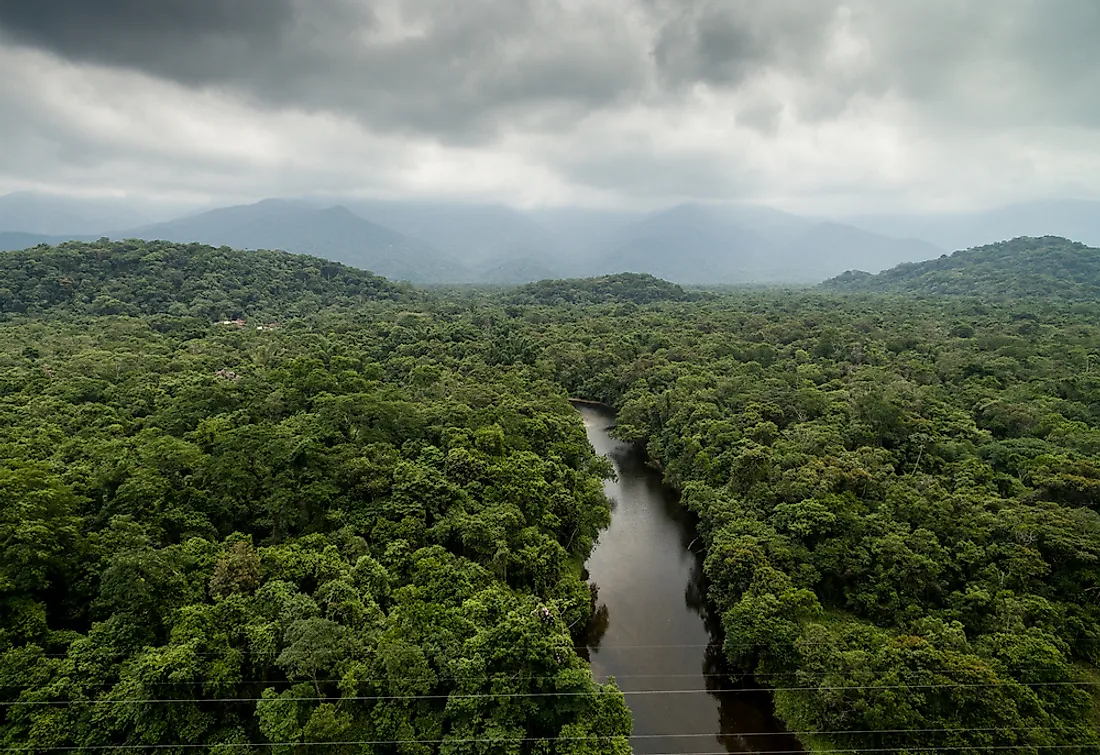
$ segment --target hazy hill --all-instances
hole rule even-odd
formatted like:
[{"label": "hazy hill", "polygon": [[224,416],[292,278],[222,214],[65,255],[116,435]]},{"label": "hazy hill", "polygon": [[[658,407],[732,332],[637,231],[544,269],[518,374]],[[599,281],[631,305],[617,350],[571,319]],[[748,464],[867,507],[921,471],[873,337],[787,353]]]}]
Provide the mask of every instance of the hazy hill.
[{"label": "hazy hill", "polygon": [[817,282],[853,268],[876,272],[892,267],[900,263],[932,259],[942,254],[943,249],[922,240],[893,238],[867,232],[849,225],[829,222],[820,222],[811,225],[786,243],[778,246],[775,256],[765,270],[770,279],[793,282]]},{"label": "hazy hill", "polygon": [[602,252],[590,262],[593,273],[609,273],[623,270],[651,275],[680,282],[735,282],[751,280],[771,249],[771,245],[763,238],[734,224],[713,208],[701,205],[685,204],[640,220],[619,231]]},{"label": "hazy hill", "polygon": [[12,251],[24,249],[41,244],[54,245],[73,240],[84,241],[91,241],[100,237],[95,235],[52,235],[22,232],[0,232],[0,251]]},{"label": "hazy hill", "polygon": [[[549,278],[569,278],[636,271],[683,283],[816,283],[853,268],[874,273],[902,263],[936,258],[945,251],[1022,235],[1062,235],[1100,246],[1100,203],[1076,200],[1035,202],[972,214],[865,216],[842,222],[798,215],[748,203],[686,204],[654,213],[562,207],[522,211],[500,204],[414,200],[368,200],[347,197],[338,207],[316,200],[268,200],[251,205],[223,208],[167,222],[118,231],[117,200],[91,200],[22,194],[0,197],[0,248],[12,249],[64,240],[132,237],[192,241],[243,248],[271,248],[318,255],[397,279],[426,283],[517,283]],[[78,228],[52,234],[29,226]],[[130,213],[146,212],[153,205],[138,202]]]},{"label": "hazy hill", "polygon": [[535,304],[552,305],[564,303],[581,304],[624,302],[643,304],[661,301],[685,301],[695,299],[698,295],[686,292],[679,286],[651,275],[630,273],[612,275],[581,279],[547,280],[520,286],[510,299],[517,304]]},{"label": "hazy hill", "polygon": [[1039,238],[1026,237],[956,252],[930,261],[901,265],[876,275],[852,270],[821,285],[834,290],[900,293],[926,295],[973,295],[994,298],[1046,297],[1080,300],[1100,298],[1100,250],[1059,237],[1048,236]]},{"label": "hazy hill", "polygon": [[69,242],[56,247],[41,246],[22,251],[0,253],[0,314],[65,312],[81,314],[177,314],[212,319],[265,316],[274,318],[311,312],[323,306],[340,304],[353,305],[370,300],[399,298],[408,295],[407,290],[380,277],[319,258],[272,251],[248,252],[196,244],[132,241]]},{"label": "hazy hill", "polygon": [[945,249],[962,249],[1023,236],[1039,237],[1051,235],[1077,239],[1087,244],[1100,247],[1100,202],[1069,199],[1058,199],[1015,204],[979,212],[864,216],[851,217],[848,221],[854,225],[883,234],[925,239]]},{"label": "hazy hill", "polygon": [[478,282],[491,284],[510,285],[525,283],[553,278],[561,275],[564,268],[560,265],[549,266],[538,258],[524,257],[525,258],[506,259],[495,264],[486,265],[479,271]]},{"label": "hazy hill", "polygon": [[670,280],[687,283],[817,282],[854,267],[882,270],[903,261],[926,259],[940,255],[943,250],[921,241],[885,237],[846,225],[797,216],[766,208],[743,205],[709,205],[685,204],[640,220],[619,231],[607,245],[607,249],[592,261],[593,272],[624,270],[650,273]]},{"label": "hazy hill", "polygon": [[29,234],[68,237],[75,235],[98,237],[111,230],[146,224],[172,217],[183,210],[179,205],[162,204],[130,198],[124,199],[74,197],[31,192],[15,192],[0,196],[0,231],[16,231]]},{"label": "hazy hill", "polygon": [[555,238],[563,241],[567,250],[576,258],[597,251],[605,249],[623,229],[647,217],[647,213],[630,211],[572,207],[558,207],[528,210],[524,213],[545,228]]},{"label": "hazy hill", "polygon": [[343,207],[315,208],[301,203],[278,200],[266,200],[256,204],[221,208],[197,215],[123,232],[126,237],[202,243],[252,249],[275,249],[313,255],[377,273],[391,279],[419,282],[462,282],[470,279],[470,274],[462,265],[425,243],[365,220]]},{"label": "hazy hill", "polygon": [[520,212],[504,205],[429,201],[350,200],[342,203],[360,217],[418,240],[444,252],[484,279],[487,272],[507,262],[536,256],[556,262],[567,254],[567,242],[557,238],[546,228]]}]

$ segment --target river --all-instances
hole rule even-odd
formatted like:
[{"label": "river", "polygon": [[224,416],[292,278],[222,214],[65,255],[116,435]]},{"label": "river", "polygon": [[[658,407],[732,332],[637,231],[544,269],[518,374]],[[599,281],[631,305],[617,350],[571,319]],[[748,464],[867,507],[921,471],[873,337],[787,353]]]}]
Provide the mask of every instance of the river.
[{"label": "river", "polygon": [[[596,452],[611,458],[618,476],[604,485],[612,505],[612,519],[586,564],[590,582],[598,586],[596,615],[587,630],[586,643],[593,674],[601,682],[613,675],[625,695],[635,721],[631,744],[638,755],[661,753],[714,753],[797,752],[803,750],[795,738],[785,733],[774,716],[769,693],[742,691],[728,676],[720,650],[721,635],[717,620],[708,610],[700,547],[691,515],[679,505],[676,493],[663,484],[659,474],[647,466],[637,449],[614,439],[607,433],[615,418],[608,409],[578,404],[589,439]],[[751,681],[739,686],[755,686]]]}]

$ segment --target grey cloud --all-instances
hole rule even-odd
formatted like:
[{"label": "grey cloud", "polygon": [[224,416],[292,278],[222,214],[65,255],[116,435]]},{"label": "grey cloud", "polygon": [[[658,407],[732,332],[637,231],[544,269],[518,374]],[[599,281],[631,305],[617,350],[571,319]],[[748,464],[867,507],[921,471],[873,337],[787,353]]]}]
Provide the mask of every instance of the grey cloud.
[{"label": "grey cloud", "polygon": [[735,115],[737,123],[748,127],[765,134],[776,135],[779,126],[783,108],[782,103],[772,99],[759,99],[749,105],[739,108]]},{"label": "grey cloud", "polygon": [[55,49],[96,56],[144,59],[164,42],[181,42],[197,34],[248,36],[276,31],[284,25],[291,15],[290,0],[159,0],[154,3],[138,0],[0,0],[0,17],[11,32]]},{"label": "grey cloud", "polygon": [[920,4],[889,0],[877,5],[866,0],[852,20],[871,46],[863,91],[874,92],[872,83],[932,110],[942,121],[951,121],[961,127],[999,129],[1009,126],[1058,125],[1100,126],[1100,102],[1095,94],[1100,86],[1100,55],[1095,44],[1100,35],[1100,5],[1092,0],[1003,0],[995,4],[961,3],[950,0],[928,0]]},{"label": "grey cloud", "polygon": [[[106,67],[145,74],[156,83],[134,96],[133,108],[112,100],[124,129],[142,126],[141,109],[157,109],[164,80],[184,86],[186,95],[223,97],[240,119],[269,120],[280,168],[254,168],[253,185],[326,187],[387,179],[387,155],[377,143],[408,147],[395,161],[413,175],[439,151],[460,147],[443,158],[504,154],[502,171],[541,173],[544,181],[631,197],[749,197],[759,190],[782,194],[785,180],[803,192],[831,190],[813,183],[839,142],[858,144],[846,155],[860,181],[881,173],[874,149],[859,150],[860,132],[905,142],[885,185],[916,179],[924,168],[908,155],[940,154],[949,166],[984,142],[1028,145],[1036,157],[1073,154],[1058,143],[1058,129],[1100,129],[1100,3],[1095,0],[919,0],[331,0],[0,0],[0,49],[38,49],[88,70]],[[225,151],[135,145],[86,128],[55,102],[37,109],[37,92],[5,97],[0,114],[0,177],[56,173],[58,182],[116,169],[128,181],[140,184],[143,163],[158,188],[177,179],[198,190],[237,191],[251,167]],[[289,146],[306,137],[276,118],[287,113],[334,113],[357,124],[345,142],[296,157]],[[1009,177],[1008,158],[982,155],[973,173]],[[747,147],[765,153],[752,170],[733,164]],[[647,140],[638,138],[638,119],[652,115],[653,128]],[[817,133],[832,122],[851,128],[842,135]],[[687,138],[677,140],[679,124],[695,124]],[[376,145],[357,153],[357,138]],[[188,140],[185,130],[163,140]],[[698,126],[710,113],[714,128]],[[841,175],[837,186],[855,191]]]},{"label": "grey cloud", "polygon": [[[646,98],[676,107],[683,92],[696,83],[737,90],[761,73],[778,72],[802,84],[791,113],[806,121],[835,119],[856,96],[878,97],[893,91],[926,106],[959,110],[948,115],[996,118],[985,100],[966,96],[995,82],[999,66],[1006,90],[1034,96],[1044,107],[1016,114],[1031,120],[1071,118],[1092,123],[1100,116],[1100,103],[1090,92],[1100,74],[1095,42],[1100,34],[1100,4],[1093,0],[1002,0],[994,5],[941,0],[644,0],[592,3],[576,8],[557,0],[163,0],[0,0],[0,33],[70,59],[134,69],[196,87],[219,87],[269,107],[327,110],[352,115],[371,128],[427,134],[447,142],[489,142],[505,127],[520,121],[524,129],[553,129],[563,113],[574,117]],[[869,49],[865,60],[842,66],[830,57],[840,33],[847,33]],[[741,122],[774,130],[777,106],[748,102]]]},{"label": "grey cloud", "polygon": [[290,0],[61,0],[0,0],[0,30],[16,41],[36,46],[73,60],[133,68],[193,85],[206,84],[221,76],[238,74],[252,53],[275,47],[293,20],[293,7]]},{"label": "grey cloud", "polygon": [[[1007,118],[1025,123],[1078,121],[1092,125],[1100,122],[1100,99],[1094,95],[1100,82],[1100,4],[1092,0],[1001,0],[995,4],[959,2],[955,0],[827,0],[809,3],[796,0],[683,0],[643,0],[656,26],[654,56],[662,80],[676,88],[700,83],[737,89],[758,75],[774,71],[801,83],[802,96],[794,104],[799,119],[817,121],[835,118],[858,96],[878,98],[890,91],[965,125]],[[837,42],[855,42],[865,48],[863,58],[845,63],[834,58]],[[990,108],[990,99],[1001,90],[1003,99]]]},{"label": "grey cloud", "polygon": [[678,2],[663,0],[646,0],[657,27],[654,56],[663,75],[671,82],[703,82],[721,85],[739,85],[748,77],[770,67],[807,67],[820,56],[836,16],[836,3],[824,2],[807,3],[796,0],[743,0],[739,2],[726,2],[722,0],[690,0]]},{"label": "grey cloud", "polygon": [[663,197],[682,199],[741,199],[750,197],[761,184],[763,177],[744,166],[736,166],[725,160],[716,160],[713,155],[703,150],[682,150],[674,152],[660,152],[641,145],[629,146],[608,146],[600,151],[579,149],[573,153],[561,156],[557,164],[565,176],[576,183],[600,189],[613,190],[625,196],[650,200]]},{"label": "grey cloud", "polygon": [[864,11],[860,20],[872,44],[873,57],[879,64],[879,73],[893,88],[915,101],[939,105],[942,115],[960,122],[995,128],[1007,124],[1100,125],[1100,50],[1095,42],[1100,36],[1100,5],[1092,0],[1013,0],[990,5],[934,0],[919,5],[890,0],[887,13],[878,13],[874,6]]},{"label": "grey cloud", "polygon": [[0,0],[0,33],[73,60],[134,69],[196,87],[223,87],[270,106],[348,113],[374,128],[435,134],[454,140],[492,138],[504,119],[548,105],[584,113],[620,100],[642,84],[631,40],[611,10],[590,10],[585,18],[566,12],[558,3],[547,0],[420,0],[393,4],[400,25],[412,27],[413,34],[381,24],[382,5],[345,0],[199,0],[84,2],[79,0]]},{"label": "grey cloud", "polygon": [[[259,196],[298,193],[305,187],[325,186],[329,191],[382,190],[403,157],[385,145],[361,144],[346,139],[332,145],[310,137],[301,123],[281,124],[281,148],[286,152],[301,150],[306,158],[298,161],[277,160],[259,164],[247,154],[215,149],[198,139],[186,139],[186,129],[175,133],[164,127],[178,110],[171,110],[159,120],[143,121],[143,111],[159,107],[181,108],[181,103],[150,100],[147,92],[132,92],[133,98],[121,97],[126,106],[111,110],[111,118],[128,125],[121,129],[89,127],[96,114],[84,120],[80,103],[60,108],[37,98],[35,88],[21,87],[10,81],[0,81],[0,145],[0,193],[13,188],[40,186],[62,191],[101,190],[143,193],[149,197],[225,197],[247,199]],[[348,163],[371,166],[370,174],[347,171]]]}]

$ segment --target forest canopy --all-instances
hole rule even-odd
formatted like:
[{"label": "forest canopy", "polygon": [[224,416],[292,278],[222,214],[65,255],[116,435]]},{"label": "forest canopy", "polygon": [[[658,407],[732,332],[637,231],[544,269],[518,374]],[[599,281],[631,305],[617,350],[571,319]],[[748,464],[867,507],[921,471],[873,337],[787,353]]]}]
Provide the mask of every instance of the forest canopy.
[{"label": "forest canopy", "polygon": [[[696,300],[642,277],[560,283],[498,294],[416,293],[337,265],[329,278],[309,258],[172,245],[152,251],[124,244],[29,250],[19,260],[80,273],[79,295],[49,292],[52,272],[4,280],[26,306],[0,321],[0,744],[40,753],[122,746],[185,753],[184,742],[229,752],[578,754],[629,752],[630,714],[615,684],[598,685],[574,647],[593,607],[580,567],[610,515],[600,484],[608,465],[594,455],[567,395],[604,402],[618,409],[617,434],[645,449],[699,520],[711,601],[724,629],[723,652],[735,669],[774,689],[778,717],[810,747],[894,752],[989,751],[1098,753],[1100,696],[1100,304],[1054,300],[1003,301],[826,292],[731,291]],[[274,330],[225,326],[219,319],[239,313],[197,304],[218,294],[282,323]],[[126,308],[108,314],[89,309],[88,293],[108,290]],[[206,272],[198,282],[172,276],[189,263]],[[158,272],[149,255],[164,254],[172,264]]]},{"label": "forest canopy", "polygon": [[521,286],[509,297],[512,303],[530,305],[625,303],[647,304],[662,301],[689,301],[700,297],[686,291],[680,286],[647,274],[639,273],[622,273],[611,275],[582,279],[546,280]]}]

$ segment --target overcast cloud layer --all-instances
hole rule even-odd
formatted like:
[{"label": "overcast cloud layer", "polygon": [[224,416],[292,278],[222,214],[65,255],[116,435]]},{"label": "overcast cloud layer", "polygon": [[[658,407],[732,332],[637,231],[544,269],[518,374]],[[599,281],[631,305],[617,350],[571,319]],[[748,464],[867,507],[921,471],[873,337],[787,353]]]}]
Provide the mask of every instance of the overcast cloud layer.
[{"label": "overcast cloud layer", "polygon": [[301,193],[450,196],[515,203],[655,206],[688,199],[745,199],[818,212],[968,208],[1048,196],[1100,197],[1100,7],[1096,0],[815,0],[156,0],[0,0],[0,192],[21,189],[162,196],[194,201],[234,201]]}]

